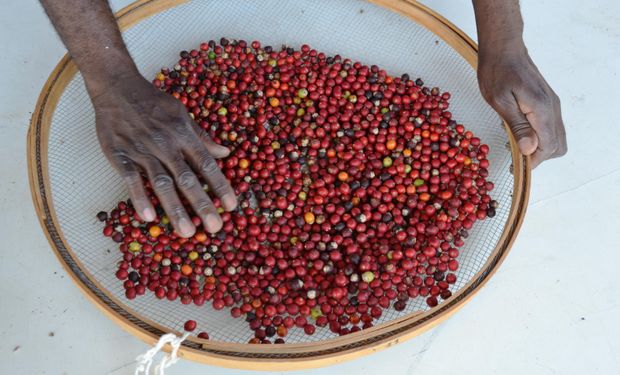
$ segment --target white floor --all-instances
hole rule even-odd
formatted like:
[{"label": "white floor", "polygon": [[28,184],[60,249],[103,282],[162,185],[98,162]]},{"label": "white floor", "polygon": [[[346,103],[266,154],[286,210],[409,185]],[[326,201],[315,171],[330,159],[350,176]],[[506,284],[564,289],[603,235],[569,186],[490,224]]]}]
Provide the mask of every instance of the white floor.
[{"label": "white floor", "polygon": [[[562,101],[569,142],[569,154],[563,159],[546,163],[535,171],[528,214],[512,253],[492,281],[460,312],[439,327],[419,337],[369,357],[319,370],[311,373],[394,374],[620,374],[620,250],[618,230],[620,223],[620,129],[616,110],[620,100],[620,1],[602,0],[585,5],[579,0],[522,1],[527,41],[532,56]],[[28,185],[26,162],[26,134],[30,115],[42,85],[64,51],[37,1],[3,0],[0,15],[0,161],[0,374],[133,374],[133,358],[148,347],[119,328],[88,302],[70,281],[49,248],[33,211]],[[427,0],[423,2],[438,10],[472,36],[476,34],[470,1]],[[238,374],[242,373],[183,361],[170,369],[169,374]],[[117,10],[126,0],[112,1]]]}]

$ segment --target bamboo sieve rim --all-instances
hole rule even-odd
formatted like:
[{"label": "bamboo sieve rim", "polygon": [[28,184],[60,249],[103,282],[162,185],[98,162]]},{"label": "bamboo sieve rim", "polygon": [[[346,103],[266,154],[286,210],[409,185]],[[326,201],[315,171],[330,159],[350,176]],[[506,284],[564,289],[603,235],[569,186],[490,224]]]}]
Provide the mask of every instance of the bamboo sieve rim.
[{"label": "bamboo sieve rim", "polygon": [[[527,205],[530,185],[530,160],[520,154],[514,138],[508,130],[508,135],[514,171],[514,186],[510,213],[498,243],[480,271],[450,299],[425,312],[415,312],[405,316],[350,335],[312,343],[277,345],[277,353],[274,346],[256,345],[216,342],[191,338],[184,342],[179,351],[179,357],[226,367],[249,369],[278,370],[298,369],[323,366],[362,356],[393,345],[420,334],[445,320],[457,311],[489,280],[507,255],[523,221]],[[118,325],[147,343],[154,344],[168,329],[134,312],[105,290],[86,270],[63,236],[55,211],[51,194],[48,170],[47,149],[52,116],[64,90],[78,70],[69,56],[65,55],[50,75],[40,94],[32,116],[27,140],[29,180],[33,200],[39,221],[54,252],[79,289],[101,310]],[[369,0],[371,2],[403,15],[420,24],[434,33],[454,49],[475,69],[477,63],[477,46],[467,35],[437,13],[413,0]],[[122,30],[126,30],[136,23],[167,9],[186,2],[182,0],[139,0],[116,13],[116,17]]]}]

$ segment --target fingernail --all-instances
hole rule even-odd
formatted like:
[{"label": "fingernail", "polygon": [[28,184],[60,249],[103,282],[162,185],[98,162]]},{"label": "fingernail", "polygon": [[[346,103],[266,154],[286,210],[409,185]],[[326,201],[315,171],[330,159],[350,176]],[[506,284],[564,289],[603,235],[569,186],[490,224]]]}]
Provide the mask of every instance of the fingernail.
[{"label": "fingernail", "polygon": [[220,145],[219,145],[211,140],[210,139],[207,143],[207,148],[213,157],[218,159],[221,158],[228,156],[230,152],[230,149],[224,146]]},{"label": "fingernail", "polygon": [[195,228],[192,222],[186,218],[181,218],[178,223],[179,227],[180,234],[185,237],[191,237],[195,232]]},{"label": "fingernail", "polygon": [[525,155],[529,155],[533,154],[536,150],[538,144],[537,140],[532,138],[527,137],[523,137],[525,138],[522,138],[517,141],[520,151]]},{"label": "fingernail", "polygon": [[213,214],[207,214],[203,219],[206,230],[210,232],[211,233],[215,233],[219,231],[222,227],[223,223],[219,215]]},{"label": "fingernail", "polygon": [[224,146],[218,145],[217,145],[219,149],[220,150],[218,150],[221,155],[225,156],[229,155],[230,151],[230,149]]},{"label": "fingernail", "polygon": [[237,200],[234,194],[225,194],[221,199],[222,205],[225,210],[229,211],[233,210],[236,206],[237,204]]},{"label": "fingernail", "polygon": [[142,218],[147,221],[150,222],[154,220],[155,220],[156,215],[153,209],[151,208],[144,208],[142,212]]}]

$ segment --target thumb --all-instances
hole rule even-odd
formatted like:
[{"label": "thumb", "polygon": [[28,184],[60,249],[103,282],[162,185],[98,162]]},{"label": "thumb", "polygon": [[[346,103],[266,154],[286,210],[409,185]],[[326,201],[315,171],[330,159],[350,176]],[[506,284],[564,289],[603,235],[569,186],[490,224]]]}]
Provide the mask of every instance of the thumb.
[{"label": "thumb", "polygon": [[515,98],[513,97],[511,101],[500,108],[496,108],[501,117],[506,121],[511,131],[517,142],[520,152],[525,155],[532,155],[537,149],[539,141],[536,132],[527,119],[524,113],[520,109]]},{"label": "thumb", "polygon": [[217,159],[223,158],[229,155],[230,151],[227,147],[220,145],[213,141],[206,131],[196,126],[193,126],[199,138],[213,157]]},{"label": "thumb", "polygon": [[214,142],[211,138],[207,136],[206,138],[201,138],[206,147],[209,152],[214,158],[219,159],[223,158],[229,155],[230,151],[227,147],[218,144]]}]

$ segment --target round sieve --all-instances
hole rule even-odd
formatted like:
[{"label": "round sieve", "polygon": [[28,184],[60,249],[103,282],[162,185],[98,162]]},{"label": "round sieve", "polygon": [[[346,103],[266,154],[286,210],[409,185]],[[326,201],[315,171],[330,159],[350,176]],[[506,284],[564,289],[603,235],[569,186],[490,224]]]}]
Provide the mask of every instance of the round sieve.
[{"label": "round sieve", "polygon": [[127,196],[124,184],[103,156],[96,138],[94,112],[79,73],[69,57],[65,56],[52,73],[41,93],[32,120],[28,137],[30,182],[36,209],[46,235],[64,267],[84,293],[116,323],[147,342],[154,343],[163,333],[180,331],[184,321],[190,317],[208,330],[211,340],[189,339],[182,344],[179,355],[184,358],[230,367],[260,369],[286,369],[320,366],[369,353],[414,336],[446,319],[465,303],[490,278],[506,255],[517,233],[525,213],[529,187],[529,161],[519,154],[514,140],[499,117],[481,98],[476,79],[477,47],[469,38],[442,17],[412,0],[377,0],[370,2],[355,0],[257,0],[235,1],[217,0],[186,2],[175,0],[141,0],[120,11],[117,15],[127,45],[142,74],[150,79],[164,66],[172,66],[178,60],[178,51],[197,47],[199,42],[224,36],[235,39],[260,40],[264,45],[300,47],[304,43],[328,54],[337,54],[368,64],[379,65],[393,75],[409,74],[413,78],[422,77],[427,85],[452,92],[451,110],[455,118],[489,145],[489,179],[496,184],[492,196],[500,204],[495,218],[476,223],[459,256],[458,282],[452,288],[453,296],[432,309],[421,299],[411,300],[404,312],[387,309],[375,327],[339,338],[326,328],[319,328],[313,336],[304,335],[303,330],[293,329],[282,346],[246,344],[250,332],[243,319],[232,319],[227,310],[217,311],[206,305],[200,307],[159,300],[148,294],[131,301],[125,299],[123,286],[114,275],[120,255],[114,242],[101,235],[101,226],[94,216],[98,211],[108,209]]}]

